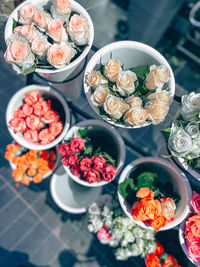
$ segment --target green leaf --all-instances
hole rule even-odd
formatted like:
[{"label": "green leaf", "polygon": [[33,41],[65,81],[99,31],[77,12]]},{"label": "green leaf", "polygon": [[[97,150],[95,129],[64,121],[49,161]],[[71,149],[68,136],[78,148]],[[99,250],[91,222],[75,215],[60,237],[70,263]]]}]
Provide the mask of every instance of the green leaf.
[{"label": "green leaf", "polygon": [[166,128],[161,131],[161,132],[164,137],[166,141],[168,141],[170,134],[171,130],[170,126],[169,128]]},{"label": "green leaf", "polygon": [[25,70],[25,71],[20,74],[24,75],[27,75],[35,71],[36,67],[36,64],[30,68]]},{"label": "green leaf", "polygon": [[79,129],[79,133],[82,138],[86,137],[88,134],[88,130],[86,129]]},{"label": "green leaf", "polygon": [[[132,178],[127,178],[129,179],[126,179],[121,183],[118,185],[119,191],[123,198],[126,199],[127,199],[130,193],[130,189],[131,191],[135,191],[135,186],[134,182]],[[134,192],[131,193],[134,194]]]},{"label": "green leaf", "polygon": [[12,30],[14,33],[14,29],[17,27],[23,25],[17,21],[13,18],[13,21]]},{"label": "green leaf", "polygon": [[158,179],[158,175],[156,173],[150,172],[144,172],[140,174],[137,178],[137,183],[138,189],[142,187],[147,187],[151,189],[155,188],[154,187],[155,182],[156,183]]},{"label": "green leaf", "polygon": [[101,153],[101,148],[99,146],[94,152],[94,156],[100,155]]},{"label": "green leaf", "polygon": [[135,90],[134,94],[135,96],[146,95],[149,91],[148,90],[141,80],[140,80],[138,85]]},{"label": "green leaf", "polygon": [[107,152],[103,152],[102,155],[106,160],[107,165],[108,164],[112,164],[111,165],[115,166],[115,161]]},{"label": "green leaf", "polygon": [[143,80],[141,81],[145,80],[146,77],[149,72],[149,66],[147,65],[142,65],[144,66],[139,66],[129,69],[136,74],[137,78]]},{"label": "green leaf", "polygon": [[85,148],[84,154],[87,155],[92,155],[93,150],[93,146],[91,144],[86,147]]}]

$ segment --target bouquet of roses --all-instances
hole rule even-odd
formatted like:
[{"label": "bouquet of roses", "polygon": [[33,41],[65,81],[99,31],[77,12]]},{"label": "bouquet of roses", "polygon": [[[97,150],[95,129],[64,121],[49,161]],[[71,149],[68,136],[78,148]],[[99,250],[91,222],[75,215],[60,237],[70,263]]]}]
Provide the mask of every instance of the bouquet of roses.
[{"label": "bouquet of roses", "polygon": [[171,184],[166,177],[160,177],[158,180],[158,176],[156,173],[148,172],[142,172],[139,176],[134,179],[130,177],[124,180],[119,186],[119,190],[121,194],[126,201],[132,205],[132,208],[130,212],[133,217],[134,221],[139,221],[147,223],[156,231],[174,219],[176,208],[175,202],[179,202],[180,196],[175,193]]},{"label": "bouquet of roses", "polygon": [[50,6],[46,5],[43,7],[38,7],[31,3],[25,4],[19,11],[19,17],[18,21],[13,20],[13,33],[7,41],[7,49],[5,53],[5,58],[6,62],[12,64],[17,73],[27,74],[36,70],[36,68],[51,69],[60,68],[70,63],[83,52],[89,41],[89,25],[87,19],[83,17],[79,14],[71,10],[71,2],[68,0],[51,0]]},{"label": "bouquet of roses", "polygon": [[62,164],[69,167],[72,173],[76,176],[85,181],[89,183],[104,181],[109,181],[113,179],[116,173],[115,165],[115,161],[109,154],[104,151],[99,146],[96,150],[91,142],[91,139],[87,137],[87,129],[79,129],[80,137],[72,138],[59,146],[59,152],[62,156]]},{"label": "bouquet of roses", "polygon": [[15,182],[20,182],[28,186],[32,180],[35,183],[39,183],[43,180],[41,179],[48,174],[54,168],[56,159],[57,159],[57,154],[55,153],[55,149],[46,150],[42,151],[29,150],[21,146],[17,143],[12,144],[8,144],[7,147],[5,154],[5,158],[8,160],[14,165],[14,169],[12,173],[13,179],[14,177]]},{"label": "bouquet of roses", "polygon": [[98,65],[95,70],[88,74],[86,83],[91,87],[89,89],[92,105],[98,109],[100,115],[105,119],[109,121],[113,121],[117,124],[132,126],[138,126],[147,125],[150,123],[157,124],[163,121],[168,112],[171,99],[171,95],[167,86],[170,76],[169,70],[163,65],[139,66],[125,70],[122,63],[117,59],[113,59],[111,58],[107,63]]},{"label": "bouquet of roses", "polygon": [[97,233],[97,237],[101,243],[106,244],[110,246],[115,248],[114,252],[117,259],[120,260],[125,260],[132,256],[138,256],[145,257],[145,254],[149,253],[153,253],[156,247],[154,231],[145,229],[139,226],[133,222],[128,218],[124,214],[120,207],[115,193],[110,195],[101,195],[97,202],[94,203],[88,208],[89,218],[88,230],[91,232]]},{"label": "bouquet of roses", "polygon": [[164,249],[161,244],[157,241],[156,240],[157,246],[154,252],[150,254],[147,254],[146,257],[145,263],[146,267],[181,267],[178,263],[176,259],[171,255],[164,252]]},{"label": "bouquet of roses", "polygon": [[195,263],[200,264],[200,195],[195,192],[193,192],[193,196],[191,201],[192,209],[190,216],[187,219],[185,225],[184,234],[188,251],[189,256]]},{"label": "bouquet of roses", "polygon": [[13,117],[9,123],[9,127],[14,130],[15,133],[19,132],[23,133],[24,138],[29,142],[34,143],[40,143],[42,146],[51,142],[61,133],[63,128],[63,124],[60,120],[60,116],[56,111],[51,108],[51,100],[45,101],[40,94],[38,90],[33,90],[28,92],[27,92],[22,106],[14,112]]},{"label": "bouquet of roses", "polygon": [[171,128],[164,129],[162,132],[167,141],[168,148],[172,155],[180,159],[183,159],[186,164],[196,171],[200,173],[200,93],[196,94],[193,91],[191,94],[182,96],[181,106],[180,110],[180,114],[173,123]]}]

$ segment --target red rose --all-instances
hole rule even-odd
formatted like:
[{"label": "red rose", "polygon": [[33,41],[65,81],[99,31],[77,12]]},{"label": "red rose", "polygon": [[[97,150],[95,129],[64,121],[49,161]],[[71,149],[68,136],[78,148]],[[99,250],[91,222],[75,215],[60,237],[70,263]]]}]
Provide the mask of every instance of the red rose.
[{"label": "red rose", "polygon": [[27,127],[26,125],[26,121],[25,123],[24,119],[20,118],[13,118],[10,122],[9,127],[10,125],[10,128],[14,130],[15,134],[17,132],[25,132]]},{"label": "red rose", "polygon": [[146,254],[146,262],[145,260],[146,267],[162,267],[162,264],[161,264],[159,259],[157,255],[154,255],[153,253],[151,254]]},{"label": "red rose", "polygon": [[62,161],[63,165],[68,166],[76,165],[74,164],[76,163],[78,159],[78,155],[74,153],[73,152],[70,156],[66,157],[66,156],[62,158]]},{"label": "red rose", "polygon": [[154,252],[154,254],[158,255],[157,256],[161,255],[164,251],[164,249],[162,245],[156,240],[157,247],[156,248]]},{"label": "red rose", "polygon": [[84,148],[85,144],[84,139],[82,138],[72,138],[71,142],[70,143],[70,147],[72,151],[73,152],[77,152],[77,153],[79,152]]},{"label": "red rose", "polygon": [[110,164],[106,166],[103,172],[103,179],[106,181],[110,181],[116,173],[116,171],[114,167]]},{"label": "red rose", "polygon": [[93,168],[89,169],[89,170],[84,172],[84,177],[85,175],[86,180],[88,183],[99,182],[100,180],[100,175],[98,171],[97,171]]},{"label": "red rose", "polygon": [[54,139],[53,135],[52,137],[48,129],[46,128],[44,129],[39,132],[39,139],[41,140],[41,144],[47,144],[53,141]]},{"label": "red rose", "polygon": [[26,123],[29,128],[33,130],[37,130],[41,129],[43,125],[40,120],[39,117],[36,116],[32,114],[33,115],[28,116],[26,119]]},{"label": "red rose", "polygon": [[92,164],[92,160],[90,158],[86,157],[82,159],[81,159],[79,164],[81,172],[82,171],[84,171],[89,170]]},{"label": "red rose", "polygon": [[54,169],[55,163],[54,161],[50,161],[48,164],[48,166],[52,171],[53,167]]},{"label": "red rose", "polygon": [[34,143],[39,141],[38,132],[35,130],[27,130],[24,134],[24,138],[29,142]]},{"label": "red rose", "polygon": [[49,130],[52,136],[56,137],[57,136],[62,132],[63,126],[62,122],[60,121],[58,122],[54,122],[50,124]]},{"label": "red rose", "polygon": [[74,175],[80,178],[81,176],[81,172],[79,168],[79,165],[76,164],[72,166],[71,165],[70,169],[73,174]]},{"label": "red rose", "polygon": [[42,116],[46,114],[46,111],[47,113],[50,109],[50,107],[47,101],[41,100],[39,100],[39,101],[33,104],[34,112],[34,114],[38,116]]},{"label": "red rose", "polygon": [[32,105],[33,105],[33,103],[37,102],[41,97],[38,90],[33,90],[29,92],[28,92],[24,95],[26,95],[26,98],[24,100],[27,104]]},{"label": "red rose", "polygon": [[48,110],[50,111],[47,111],[41,119],[41,121],[47,124],[54,122],[60,121],[59,120],[60,118],[58,113],[57,112],[53,110]]},{"label": "red rose", "polygon": [[94,156],[92,159],[93,167],[97,170],[101,172],[103,172],[104,167],[106,163],[106,161],[104,157],[100,156]]},{"label": "red rose", "polygon": [[25,115],[26,116],[27,116],[31,115],[33,111],[33,107],[26,103],[22,105],[21,108],[23,112]]},{"label": "red rose", "polygon": [[69,156],[67,155],[71,154],[71,152],[72,152],[70,148],[69,143],[65,143],[60,145],[59,146],[58,152],[63,156]]},{"label": "red rose", "polygon": [[13,118],[25,118],[25,114],[24,113],[21,109],[18,109],[14,111]]}]

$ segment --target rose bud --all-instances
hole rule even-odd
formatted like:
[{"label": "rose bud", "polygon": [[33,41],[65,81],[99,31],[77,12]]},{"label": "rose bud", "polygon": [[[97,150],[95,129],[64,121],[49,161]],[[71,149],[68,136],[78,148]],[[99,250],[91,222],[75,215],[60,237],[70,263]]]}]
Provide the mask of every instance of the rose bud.
[{"label": "rose bud", "polygon": [[147,113],[148,119],[152,121],[153,124],[157,124],[163,121],[168,112],[169,108],[169,106],[164,104],[153,101],[146,102],[145,109]]},{"label": "rose bud", "polygon": [[101,85],[98,87],[97,87],[91,97],[91,103],[92,101],[93,105],[98,106],[103,106],[104,102],[105,102],[106,98],[107,97],[109,93],[109,89],[105,86]]},{"label": "rose bud", "polygon": [[38,133],[37,130],[27,130],[24,134],[25,141],[26,140],[29,142],[34,143],[39,141]]},{"label": "rose bud", "polygon": [[145,82],[146,86],[149,90],[160,89],[163,87],[164,83],[166,83],[168,82],[170,77],[170,73],[167,67],[163,65],[158,66],[154,65],[151,65],[150,67],[150,71],[148,75],[146,77]]},{"label": "rose bud", "polygon": [[84,148],[85,144],[85,142],[83,138],[72,138],[71,142],[70,143],[70,148],[72,152],[78,153]]},{"label": "rose bud", "polygon": [[12,130],[13,129],[15,133],[18,132],[25,132],[27,128],[26,123],[24,120],[25,119],[19,118],[14,118],[10,121],[9,126]]},{"label": "rose bud", "polygon": [[147,118],[147,114],[145,110],[143,108],[139,107],[137,108],[132,108],[130,109],[125,113],[123,118],[125,123],[128,125],[132,126],[137,125],[143,125]]},{"label": "rose bud", "polygon": [[84,157],[84,158],[80,160],[79,167],[82,172],[87,170],[90,169],[90,168],[92,164],[92,160],[90,158],[86,157]]},{"label": "rose bud", "polygon": [[139,97],[135,97],[133,94],[132,96],[125,98],[125,101],[129,106],[131,108],[143,107],[142,106],[143,103],[141,98]]},{"label": "rose bud", "polygon": [[33,111],[33,107],[26,103],[22,105],[21,108],[25,116],[25,117],[31,115]]},{"label": "rose bud", "polygon": [[67,20],[69,18],[71,11],[71,2],[68,0],[53,0],[53,5],[51,7],[51,11],[52,17],[56,19],[57,18],[64,19],[62,20]]},{"label": "rose bud", "polygon": [[22,109],[18,109],[14,111],[13,118],[25,118],[25,114]]},{"label": "rose bud", "polygon": [[48,124],[50,123],[59,121],[60,117],[58,113],[57,112],[53,110],[48,110],[50,111],[45,111],[47,112],[43,115],[45,116],[41,118],[41,121],[44,123]]},{"label": "rose bud", "polygon": [[148,100],[153,100],[159,103],[166,104],[164,105],[169,105],[171,100],[171,96],[170,92],[166,91],[158,91],[160,92],[156,92],[149,95],[147,97]]},{"label": "rose bud", "polygon": [[43,145],[47,144],[53,141],[55,138],[50,134],[49,129],[46,128],[42,130],[39,132],[39,138],[41,142],[39,142]]},{"label": "rose bud", "polygon": [[50,108],[48,102],[43,100],[40,100],[33,104],[34,112],[35,115],[40,116],[46,115],[50,110]]},{"label": "rose bud", "polygon": [[31,47],[32,50],[36,55],[44,57],[45,56],[46,58],[48,50],[51,45],[47,40],[47,37],[40,35],[41,36],[37,36],[33,41]]},{"label": "rose bud", "polygon": [[137,77],[135,73],[129,70],[125,70],[127,71],[120,71],[118,77],[116,81],[116,86],[113,86],[113,89],[119,93],[120,95],[125,96],[127,94],[132,94],[135,90],[135,82],[137,81]]},{"label": "rose bud", "polygon": [[111,59],[105,64],[104,73],[108,79],[112,82],[116,82],[120,71],[122,70],[122,63],[117,59]]},{"label": "rose bud", "polygon": [[60,19],[55,19],[50,22],[49,21],[48,28],[48,33],[51,38],[56,42],[61,43],[62,41],[66,41],[68,40],[68,36],[66,31],[64,27],[63,26],[64,21]]},{"label": "rose bud", "polygon": [[27,4],[25,5],[20,9],[19,14],[20,14],[19,17],[19,22],[23,24],[28,24],[30,25],[33,21],[34,16],[37,10],[37,9],[34,5],[30,4]]},{"label": "rose bud", "polygon": [[25,26],[19,26],[15,28],[14,32],[18,32],[19,33],[23,36],[30,42],[32,43],[35,38],[39,35],[39,33],[33,26],[27,25],[23,25]]},{"label": "rose bud", "polygon": [[93,88],[96,89],[98,87],[100,86],[98,85],[103,85],[109,82],[107,80],[103,75],[101,75],[100,71],[95,71],[94,69],[89,75],[88,73],[87,80],[87,84]]},{"label": "rose bud", "polygon": [[26,121],[27,126],[31,129],[33,130],[37,130],[41,129],[43,125],[39,118],[39,117],[36,116],[32,114],[33,115],[27,116]]},{"label": "rose bud", "polygon": [[52,20],[51,15],[44,11],[36,11],[35,15],[34,16],[34,23],[40,28],[46,31],[47,31],[49,22]]},{"label": "rose bud", "polygon": [[103,179],[106,181],[111,181],[109,180],[113,179],[114,175],[116,175],[116,171],[114,167],[110,164],[106,166],[103,172]]},{"label": "rose bud", "polygon": [[174,202],[171,198],[161,198],[160,201],[161,201],[162,215],[169,221],[174,218],[176,206]]},{"label": "rose bud", "polygon": [[117,119],[117,120],[121,118],[124,112],[127,107],[127,104],[126,104],[121,100],[117,97],[110,94],[109,93],[104,103],[103,107],[106,113],[110,115],[113,119]]},{"label": "rose bud", "polygon": [[63,127],[63,125],[61,121],[57,121],[59,122],[52,122],[50,125],[49,130],[51,135],[55,137],[59,135],[62,131]]}]

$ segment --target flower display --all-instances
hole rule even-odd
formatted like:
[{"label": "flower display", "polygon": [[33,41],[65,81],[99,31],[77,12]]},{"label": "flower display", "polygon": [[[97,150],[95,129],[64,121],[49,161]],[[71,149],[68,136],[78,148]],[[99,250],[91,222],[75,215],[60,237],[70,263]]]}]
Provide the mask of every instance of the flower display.
[{"label": "flower display", "polygon": [[[123,125],[127,127],[142,126],[150,124],[159,124],[164,120],[168,112],[171,101],[171,95],[167,84],[170,78],[170,74],[168,68],[162,65],[156,66],[154,65],[150,66],[138,66],[133,68],[125,69],[122,63],[116,58],[112,58],[104,64],[100,63],[91,72],[86,75],[86,82],[89,87],[89,91],[91,103],[102,117],[109,122],[113,121],[118,126]],[[95,100],[100,95],[101,101]]]},{"label": "flower display", "polygon": [[134,179],[130,177],[126,179],[121,183],[119,185],[119,190],[124,199],[128,201],[132,207],[130,213],[135,221],[143,222],[151,226],[155,231],[159,231],[160,228],[165,226],[169,222],[174,220],[176,209],[176,203],[179,201],[180,197],[174,192],[173,187],[168,179],[161,177],[158,179],[157,173],[149,172],[143,172]]},{"label": "flower display", "polygon": [[60,120],[60,116],[56,111],[51,108],[51,101],[47,101],[43,99],[38,90],[32,90],[25,94],[24,102],[19,109],[15,110],[12,118],[9,123],[9,127],[16,133],[23,133],[24,138],[29,142],[34,143],[39,143],[43,145],[47,144],[51,142],[62,132],[63,128],[63,124]]},{"label": "flower display", "polygon": [[117,260],[126,260],[132,256],[139,256],[144,257],[148,253],[153,253],[156,248],[156,244],[154,231],[145,229],[137,225],[124,215],[122,210],[119,205],[119,203],[113,192],[112,194],[108,195],[103,195],[99,197],[98,201],[89,206],[88,212],[89,214],[89,220],[88,229],[89,231],[97,234],[97,237],[102,244],[106,244],[114,248],[114,253]]},{"label": "flower display", "polygon": [[182,96],[180,111],[176,117],[171,127],[167,128],[162,131],[163,134],[166,139],[168,148],[170,152],[173,156],[183,160],[187,166],[189,166],[197,172],[200,172],[199,159],[200,161],[200,116],[199,118],[200,110],[200,94],[196,94],[193,92],[188,95]]},{"label": "flower display", "polygon": [[82,129],[79,131],[80,137],[72,138],[61,144],[58,151],[62,157],[62,164],[69,167],[72,174],[76,176],[87,183],[91,183],[103,181],[111,181],[115,177],[116,173],[115,164],[115,160],[108,154],[99,147],[96,150],[93,145],[91,139],[87,136],[88,134],[86,129]]},{"label": "flower display", "polygon": [[84,51],[89,42],[90,32],[90,27],[87,18],[71,10],[71,2],[68,0],[50,0],[50,7],[45,6],[42,8],[30,3],[26,4],[19,10],[19,17],[18,21],[13,19],[13,34],[6,40],[7,44],[7,49],[4,56],[7,63],[12,64],[17,73],[22,74],[27,74],[35,71],[36,68],[45,69],[50,69],[61,68],[69,64]]},{"label": "flower display", "polygon": [[5,159],[9,160],[14,166],[14,170],[12,171],[12,175],[14,179],[14,181],[18,183],[19,182],[28,186],[31,182],[32,181],[35,183],[40,183],[42,180],[44,176],[45,176],[53,170],[57,157],[56,150],[54,149],[47,150],[41,151],[29,150],[21,146],[17,143],[16,142],[12,144],[8,144],[6,150],[5,155]]}]

